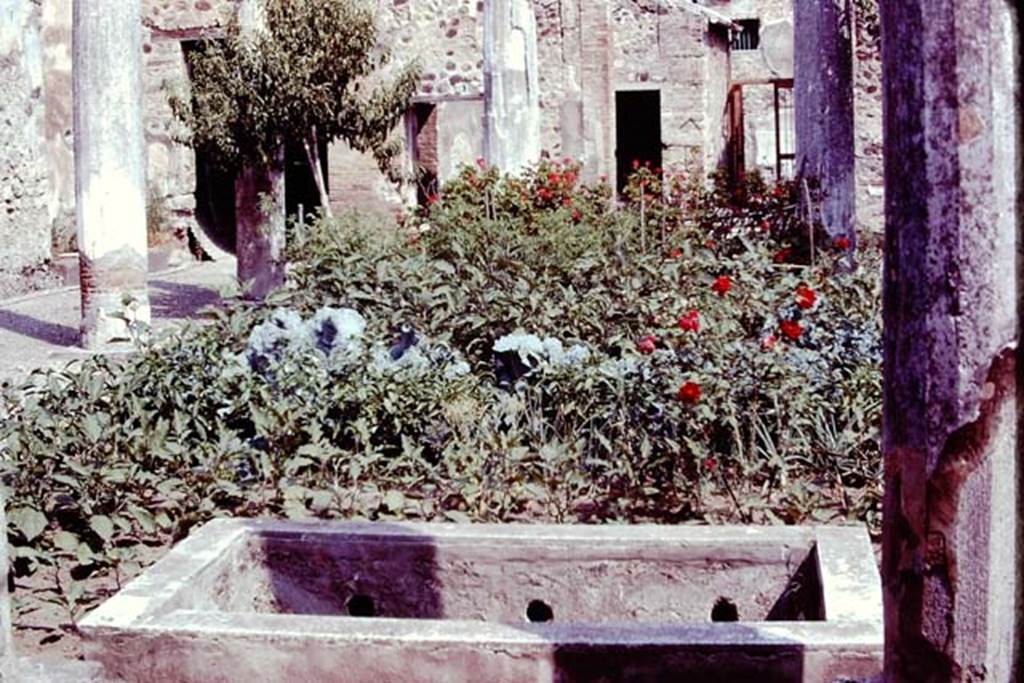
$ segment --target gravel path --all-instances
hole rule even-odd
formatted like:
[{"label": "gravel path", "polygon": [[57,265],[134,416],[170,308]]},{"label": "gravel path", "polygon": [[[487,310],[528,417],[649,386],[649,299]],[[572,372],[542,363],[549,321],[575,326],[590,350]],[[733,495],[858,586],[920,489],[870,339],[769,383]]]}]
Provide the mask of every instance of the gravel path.
[{"label": "gravel path", "polygon": [[[80,292],[76,286],[0,301],[0,381],[17,381],[34,368],[58,366],[86,355],[78,346],[78,328],[80,317]],[[234,259],[225,259],[212,262],[193,263],[183,267],[149,275],[149,290],[153,328],[157,331],[196,317],[202,308],[220,303],[222,294],[236,289]]]}]

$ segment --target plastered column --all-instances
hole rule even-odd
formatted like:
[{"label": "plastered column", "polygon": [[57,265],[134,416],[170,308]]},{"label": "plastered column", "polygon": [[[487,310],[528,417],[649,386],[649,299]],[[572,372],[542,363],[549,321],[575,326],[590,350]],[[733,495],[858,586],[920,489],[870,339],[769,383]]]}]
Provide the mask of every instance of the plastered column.
[{"label": "plastered column", "polygon": [[794,0],[794,96],[798,175],[820,189],[820,219],[830,235],[854,238],[856,182],[854,120],[853,17],[853,0]]},{"label": "plastered column", "polygon": [[886,484],[884,508],[883,576],[886,617],[886,675],[888,681],[989,681],[996,683],[1021,680],[1021,524],[1018,380],[1021,160],[1020,66],[1016,0],[882,0],[887,224],[884,295],[885,369],[884,447]]},{"label": "plastered column", "polygon": [[82,344],[88,349],[101,349],[112,344],[132,341],[134,324],[149,322],[150,313],[146,282],[147,252],[145,161],[142,105],[140,0],[122,0],[115,10],[104,0],[75,0],[73,20],[73,70],[76,219],[81,276]]},{"label": "plastered column", "polygon": [[485,104],[485,157],[490,164],[510,173],[516,173],[538,161],[541,153],[540,134],[540,93],[537,57],[537,25],[532,3],[528,0],[484,0],[484,82]]}]

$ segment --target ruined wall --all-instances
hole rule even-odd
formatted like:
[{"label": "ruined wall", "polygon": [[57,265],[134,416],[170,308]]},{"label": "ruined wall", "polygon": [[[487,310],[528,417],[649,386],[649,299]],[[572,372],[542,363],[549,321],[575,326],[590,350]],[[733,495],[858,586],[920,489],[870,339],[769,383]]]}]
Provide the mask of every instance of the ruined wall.
[{"label": "ruined wall", "polygon": [[870,33],[863,21],[857,21],[856,26],[853,67],[854,71],[854,134],[856,226],[858,234],[864,236],[880,236],[884,230],[885,221],[884,212],[885,201],[882,114],[881,52],[878,38]]},{"label": "ruined wall", "polygon": [[792,50],[793,0],[714,0],[705,4],[734,20],[759,18],[761,23],[762,49],[748,51],[736,51],[732,54],[731,77],[733,82],[759,81],[777,78],[793,78]]},{"label": "ruined wall", "polygon": [[143,108],[147,155],[147,184],[151,199],[162,201],[171,227],[182,232],[194,226],[196,175],[194,151],[174,141],[175,123],[168,101],[169,89],[187,83],[187,67],[182,41],[194,41],[218,33],[232,16],[236,2],[232,0],[203,1],[186,3],[169,0],[143,0]]},{"label": "ruined wall", "polygon": [[[418,59],[422,69],[422,79],[414,101],[436,104],[439,132],[448,126],[461,126],[456,143],[448,147],[442,142],[438,147],[438,168],[441,180],[451,177],[460,164],[473,162],[482,154],[483,76],[483,6],[481,0],[387,0],[378,3],[378,23],[381,35],[390,47],[394,58],[404,60]],[[331,144],[328,154],[328,173],[332,209],[354,208],[394,211],[415,199],[415,187],[410,183],[399,187],[385,178],[370,155],[353,150],[342,141]],[[400,123],[394,135],[407,146],[406,124]],[[481,122],[467,121],[466,108],[480,113]],[[466,138],[477,134],[481,139],[474,145]],[[404,163],[406,173],[413,173],[411,160]]]},{"label": "ruined wall", "polygon": [[54,252],[58,253],[73,250],[75,243],[74,181],[71,66],[72,0],[46,0],[42,5],[41,24],[42,28],[45,112],[44,129],[51,188],[51,211]]},{"label": "ruined wall", "polygon": [[711,170],[705,167],[705,141],[710,126],[719,126],[720,120],[709,121],[705,97],[708,86],[708,21],[702,14],[683,8],[665,8],[647,0],[617,0],[613,8],[614,46],[614,81],[616,90],[661,90],[662,140],[664,147],[664,166],[701,174]]},{"label": "ruined wall", "polygon": [[728,128],[727,105],[732,65],[729,32],[725,27],[711,26],[707,34],[708,48],[706,63],[705,112],[707,124],[705,128],[704,153],[706,171],[712,171],[726,163],[725,155],[728,137]]},{"label": "ruined wall", "polygon": [[584,163],[583,178],[592,182],[602,175],[609,175],[613,167],[614,93],[612,79],[613,35],[609,0],[537,0],[534,4],[538,29],[538,55],[540,78],[541,136],[542,148],[554,158],[571,157]]},{"label": "ruined wall", "polygon": [[760,47],[756,50],[736,50],[731,53],[730,77],[733,84],[743,84],[744,120],[744,155],[747,171],[759,171],[768,180],[776,177],[776,158],[777,148],[775,112],[775,90],[771,81],[793,79],[793,13],[792,0],[720,0],[707,4],[736,21],[756,18],[760,20]]},{"label": "ruined wall", "polygon": [[483,96],[482,57],[483,28],[482,21],[482,2],[478,0],[388,0],[378,3],[381,34],[391,45],[393,56],[404,60],[416,57],[424,70],[419,96],[429,99],[453,96]]},{"label": "ruined wall", "polygon": [[3,94],[0,107],[0,271],[15,272],[38,265],[49,258],[51,242],[50,202],[52,193],[47,171],[44,136],[44,112],[42,59],[40,39],[41,18],[39,6],[28,0],[0,0],[0,90]]}]

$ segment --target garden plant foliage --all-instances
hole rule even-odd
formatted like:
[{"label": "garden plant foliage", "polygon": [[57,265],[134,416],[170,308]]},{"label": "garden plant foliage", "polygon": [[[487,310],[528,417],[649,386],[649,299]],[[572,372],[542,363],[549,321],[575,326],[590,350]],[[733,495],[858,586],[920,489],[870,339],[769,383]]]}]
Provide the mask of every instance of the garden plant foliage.
[{"label": "garden plant foliage", "polygon": [[400,226],[356,213],[292,231],[289,286],[261,306],[241,305],[211,311],[208,323],[150,341],[138,355],[119,361],[101,357],[31,376],[23,386],[4,388],[0,437],[14,561],[18,573],[53,572],[71,614],[98,598],[84,580],[91,575],[137,571],[137,549],[183,537],[192,526],[217,515],[446,520],[590,522],[612,521],[793,523],[861,518],[876,525],[879,503],[880,331],[878,254],[847,254],[848,243],[811,238],[797,217],[792,186],[769,187],[755,179],[736,191],[654,169],[637,168],[623,204],[614,208],[608,182],[582,186],[577,163],[545,161],[520,178],[508,178],[481,164],[468,168]]}]

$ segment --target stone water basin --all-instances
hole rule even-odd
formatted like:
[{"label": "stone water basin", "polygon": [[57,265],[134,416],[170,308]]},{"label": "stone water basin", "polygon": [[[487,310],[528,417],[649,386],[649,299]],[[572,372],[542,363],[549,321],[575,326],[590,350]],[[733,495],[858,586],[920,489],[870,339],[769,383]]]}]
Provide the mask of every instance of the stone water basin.
[{"label": "stone water basin", "polygon": [[353,682],[744,681],[829,682],[879,674],[882,655],[882,606],[878,573],[867,533],[859,527],[718,527],[404,524],[340,522],[302,523],[265,520],[216,520],[205,525],[80,623],[88,658],[102,663],[109,677],[141,682]]}]

